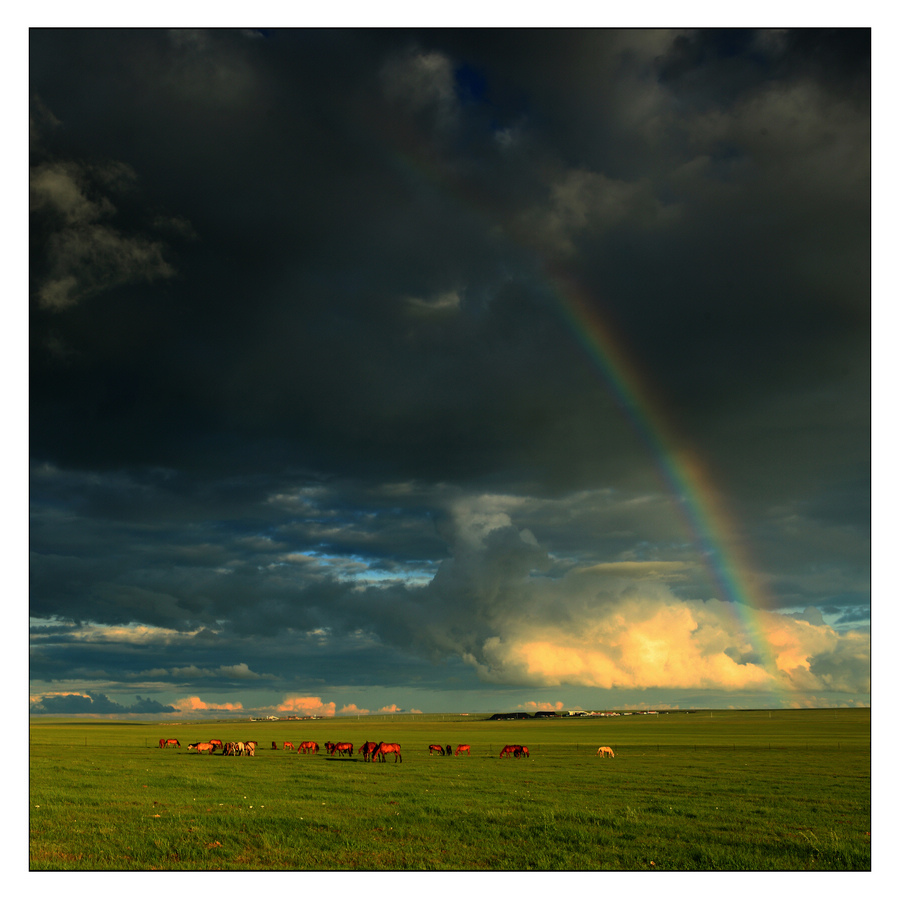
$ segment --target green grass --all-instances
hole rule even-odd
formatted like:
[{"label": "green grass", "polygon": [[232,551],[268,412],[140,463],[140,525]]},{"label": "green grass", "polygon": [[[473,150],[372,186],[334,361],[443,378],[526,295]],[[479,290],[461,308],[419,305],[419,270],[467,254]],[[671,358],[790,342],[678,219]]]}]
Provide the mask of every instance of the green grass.
[{"label": "green grass", "polygon": [[[868,710],[806,711],[723,712],[561,721],[486,722],[476,717],[421,716],[268,723],[228,722],[178,725],[33,721],[31,728],[30,813],[31,869],[336,870],[868,870],[870,866],[870,719]],[[404,762],[367,763],[269,749],[272,740],[350,740],[383,739],[401,743]],[[224,740],[257,739],[261,746],[255,759],[189,754],[186,743],[218,736]],[[472,757],[430,757],[427,744],[471,743]],[[509,741],[530,746],[530,759],[498,759],[500,748]],[[161,736],[180,738],[183,749],[158,750]],[[618,753],[614,760],[594,756],[599,744],[610,744]]]}]

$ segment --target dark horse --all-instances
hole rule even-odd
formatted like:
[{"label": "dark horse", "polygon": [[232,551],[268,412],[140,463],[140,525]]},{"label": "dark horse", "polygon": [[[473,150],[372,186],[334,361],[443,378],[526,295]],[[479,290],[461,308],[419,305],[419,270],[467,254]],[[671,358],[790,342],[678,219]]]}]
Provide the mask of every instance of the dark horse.
[{"label": "dark horse", "polygon": [[402,762],[402,757],[400,751],[400,745],[395,743],[390,743],[380,742],[376,748],[371,758],[374,762],[376,758],[385,763],[385,754],[390,753],[395,753],[395,762]]},{"label": "dark horse", "polygon": [[360,745],[357,752],[363,754],[364,758],[364,761],[369,761],[377,746],[377,742],[369,741]]},{"label": "dark horse", "polygon": [[441,756],[445,755],[445,751],[443,746],[437,744],[429,745],[429,755],[433,755],[434,752],[438,752]]}]

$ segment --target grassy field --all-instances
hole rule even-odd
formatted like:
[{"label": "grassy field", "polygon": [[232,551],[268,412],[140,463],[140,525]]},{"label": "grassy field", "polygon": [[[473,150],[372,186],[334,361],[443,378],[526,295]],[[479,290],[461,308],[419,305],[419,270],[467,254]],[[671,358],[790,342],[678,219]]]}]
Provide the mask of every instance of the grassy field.
[{"label": "grassy field", "polygon": [[[478,716],[404,716],[269,723],[231,721],[177,724],[33,720],[30,729],[30,866],[32,870],[351,870],[868,870],[870,866],[870,710],[805,710],[683,713],[601,719],[489,722]],[[372,763],[271,749],[271,742],[394,740],[402,745],[403,762]],[[187,743],[216,737],[225,740],[258,740],[260,748],[255,758],[188,753]],[[471,744],[471,757],[428,756],[430,744]],[[504,743],[526,743],[532,754],[528,759],[498,759]],[[178,737],[182,749],[158,749],[159,737]],[[601,743],[616,749],[614,760],[594,755]]]}]

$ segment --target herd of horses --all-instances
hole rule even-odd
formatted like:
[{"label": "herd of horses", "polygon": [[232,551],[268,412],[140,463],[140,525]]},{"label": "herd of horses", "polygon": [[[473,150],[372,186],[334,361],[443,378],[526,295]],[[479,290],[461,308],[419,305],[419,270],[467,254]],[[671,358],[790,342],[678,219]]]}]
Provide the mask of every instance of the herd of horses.
[{"label": "herd of horses", "polygon": [[449,755],[459,756],[462,752],[471,755],[471,749],[469,744],[461,744],[457,746],[455,753],[449,744],[444,747],[438,744],[431,744],[429,747],[429,755],[437,753],[442,756],[451,756]]},{"label": "herd of horses", "polygon": [[[239,741],[223,743],[219,738],[187,744],[187,750],[211,755],[218,750],[225,756],[255,756],[259,743],[255,741]],[[403,762],[399,743],[377,742],[369,741],[359,746],[357,753],[363,755],[364,761],[386,761],[386,755],[394,754],[394,762]],[[325,751],[331,756],[353,756],[354,744],[347,742],[334,743],[329,741],[324,744]],[[316,741],[303,741],[298,744],[296,749],[298,754],[315,754],[321,749]],[[181,747],[179,740],[160,738],[158,748]],[[295,749],[293,742],[284,741],[281,749],[292,751]],[[272,741],[272,750],[278,750],[278,742]],[[462,745],[459,749],[468,750],[468,745]]]},{"label": "herd of horses", "polygon": [[[255,756],[258,745],[256,741],[240,741],[224,743],[216,738],[208,741],[187,744],[187,750],[212,755],[218,748],[224,756]],[[364,761],[386,761],[386,755],[394,754],[394,762],[402,762],[400,744],[369,741],[358,746],[357,754],[363,756]],[[452,745],[431,744],[428,748],[430,756],[436,753],[442,756],[466,754],[471,756],[471,747],[467,744],[460,744],[452,752]],[[346,742],[335,743],[330,741],[323,744],[325,751],[332,757],[339,756],[353,757],[354,747],[352,743]],[[317,754],[321,746],[315,741],[302,741],[295,747],[293,742],[285,741],[282,746],[283,750],[297,750],[298,754]],[[530,754],[527,746],[508,744],[500,751],[500,758],[528,758]],[[163,749],[173,746],[181,748],[179,740],[160,738],[158,748]],[[616,757],[613,749],[608,746],[600,746],[595,755],[602,757]],[[278,750],[278,744],[273,740],[271,746],[273,750]]]}]

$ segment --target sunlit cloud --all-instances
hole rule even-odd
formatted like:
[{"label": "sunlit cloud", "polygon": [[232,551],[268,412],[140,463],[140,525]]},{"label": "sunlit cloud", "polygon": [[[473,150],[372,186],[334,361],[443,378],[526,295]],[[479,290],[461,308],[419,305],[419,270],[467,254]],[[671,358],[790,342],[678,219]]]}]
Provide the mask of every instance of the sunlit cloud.
[{"label": "sunlit cloud", "polygon": [[353,702],[342,707],[339,711],[339,715],[369,715],[369,710],[360,708]]},{"label": "sunlit cloud", "polygon": [[562,701],[551,702],[547,701],[528,701],[521,704],[516,708],[529,712],[542,711],[556,711],[563,710],[565,706]]},{"label": "sunlit cloud", "polygon": [[173,705],[178,708],[181,712],[206,711],[240,711],[244,708],[242,702],[214,702],[210,703],[203,701],[198,697],[194,696],[174,701]]},{"label": "sunlit cloud", "polygon": [[336,703],[332,701],[327,703],[323,702],[320,697],[305,697],[293,696],[286,698],[273,709],[279,712],[285,712],[313,716],[334,717],[336,710]]},{"label": "sunlit cloud", "polygon": [[545,686],[568,685],[609,689],[671,688],[785,693],[838,692],[856,693],[869,691],[869,639],[864,633],[835,631],[815,610],[807,609],[801,617],[744,608],[716,599],[684,599],[673,592],[690,565],[678,560],[619,560],[571,569],[559,578],[545,577],[547,555],[528,529],[519,529],[508,512],[501,510],[496,497],[456,503],[453,523],[444,529],[453,539],[453,558],[444,562],[428,591],[439,593],[449,612],[444,628],[433,628],[434,639],[458,651],[485,682]]},{"label": "sunlit cloud", "polygon": [[172,629],[146,625],[133,624],[124,626],[107,626],[89,623],[85,623],[69,632],[69,637],[85,642],[124,644],[146,644],[163,643],[171,641],[186,641],[195,636],[197,631],[180,631]]},{"label": "sunlit cloud", "polygon": [[827,625],[814,625],[775,613],[757,613],[763,639],[771,646],[778,671],[767,671],[730,605],[719,601],[684,601],[662,593],[649,597],[621,597],[602,610],[582,611],[563,626],[544,623],[536,629],[519,622],[506,622],[500,633],[485,640],[478,656],[468,657],[485,680],[503,683],[527,683],[545,686],[569,684],[603,688],[676,688],[746,690],[830,691],[867,692],[868,688],[869,637],[858,633],[839,633]]}]

